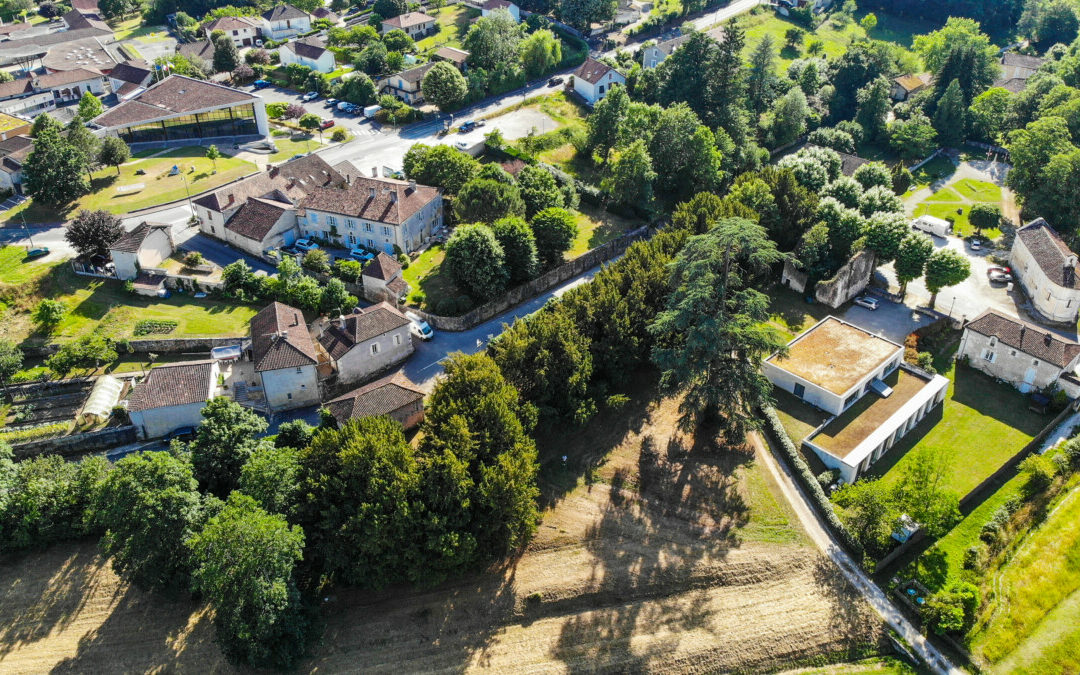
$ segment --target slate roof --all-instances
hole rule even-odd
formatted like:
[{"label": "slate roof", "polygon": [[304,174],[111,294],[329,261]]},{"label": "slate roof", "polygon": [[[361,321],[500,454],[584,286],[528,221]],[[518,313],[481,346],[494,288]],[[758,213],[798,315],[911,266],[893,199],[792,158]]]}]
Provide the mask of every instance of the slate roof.
[{"label": "slate roof", "polygon": [[[1055,231],[1043,218],[1038,218],[1018,230],[1016,234],[1028,249],[1039,266],[1052,283],[1065,288],[1079,288],[1078,279],[1080,275],[1080,265],[1077,265],[1076,256]],[[1065,264],[1072,257],[1072,265]]]},{"label": "slate roof", "polygon": [[33,140],[27,136],[20,135],[8,138],[0,142],[0,168],[8,172],[13,173],[19,171],[22,167],[22,163],[33,149]]},{"label": "slate roof", "polygon": [[23,96],[33,93],[33,86],[30,78],[19,78],[12,81],[0,83],[0,101]]},{"label": "slate roof", "polygon": [[137,253],[141,247],[145,239],[152,231],[163,229],[167,231],[172,228],[170,225],[161,223],[153,223],[144,221],[131,230],[127,232],[108,248],[112,251],[116,251],[132,253]]},{"label": "slate roof", "polygon": [[194,203],[216,212],[222,212],[234,206],[240,206],[251,197],[264,197],[275,192],[280,192],[293,202],[297,201],[315,187],[344,183],[344,177],[318,155],[308,155],[290,161],[266,171],[236,182],[196,199]]},{"label": "slate roof", "polygon": [[0,35],[10,35],[10,34],[31,28],[31,24],[25,22],[21,23],[13,23],[0,26]]},{"label": "slate roof", "polygon": [[287,20],[303,18],[309,16],[307,13],[289,4],[283,4],[276,6],[262,14],[263,18],[269,21]]},{"label": "slate roof", "polygon": [[352,419],[387,415],[403,407],[423,400],[424,392],[406,377],[398,372],[365,385],[328,402],[326,406],[339,424],[343,424]]},{"label": "slate roof", "polygon": [[591,57],[589,57],[574,73],[575,77],[595,85],[607,74],[615,69]]},{"label": "slate roof", "polygon": [[400,264],[392,257],[384,252],[379,252],[377,256],[363,269],[362,276],[385,281],[393,279],[401,274],[402,268]]},{"label": "slate roof", "polygon": [[289,204],[272,200],[257,198],[250,198],[229,220],[224,227],[229,230],[254,241],[261,242],[274,226],[285,212],[293,207]]},{"label": "slate roof", "polygon": [[312,189],[299,203],[301,207],[330,212],[377,222],[400,225],[438,197],[439,189],[418,184],[413,190],[406,182],[389,179],[379,179],[356,176],[350,183],[340,187],[325,187]]},{"label": "slate roof", "polygon": [[320,58],[326,53],[327,49],[324,43],[316,37],[311,37],[289,42],[282,47],[302,57],[315,60]]},{"label": "slate roof", "polygon": [[393,80],[400,79],[412,83],[419,83],[434,64],[436,62],[429,62],[420,66],[391,75],[388,79]]},{"label": "slate roof", "polygon": [[208,399],[212,382],[213,361],[200,361],[174,364],[164,364],[153,367],[142,382],[135,386],[128,403],[128,410],[134,412],[204,402]]},{"label": "slate roof", "polygon": [[[689,40],[693,33],[688,33],[656,44],[655,47],[663,53],[668,56],[677,48]],[[718,27],[705,32],[705,35],[713,39],[718,42],[723,40],[724,34],[722,27]]]},{"label": "slate roof", "polygon": [[140,60],[122,62],[115,67],[109,74],[110,79],[114,79],[120,81],[140,85],[146,82],[148,78],[152,76],[153,72],[150,65],[146,61]]},{"label": "slate roof", "polygon": [[334,23],[338,23],[341,19],[337,14],[325,7],[319,7],[312,12],[311,16],[316,19],[323,19],[328,20]]},{"label": "slate roof", "polygon": [[102,73],[95,69],[85,68],[81,67],[70,70],[50,73],[34,77],[33,82],[35,89],[48,89],[70,85],[90,80],[99,79],[102,77]]},{"label": "slate roof", "polygon": [[332,322],[319,338],[319,342],[333,359],[339,359],[347,353],[356,345],[409,324],[409,320],[399,311],[386,302],[382,302],[344,317],[343,325],[339,326]]},{"label": "slate roof", "polygon": [[259,97],[226,86],[178,75],[171,75],[139,94],[115,106],[92,120],[98,126],[109,128],[121,127],[213,108],[221,108],[255,101]]},{"label": "slate roof", "polygon": [[401,29],[426,23],[435,21],[434,18],[421,12],[409,12],[382,21],[383,25]]},{"label": "slate roof", "polygon": [[1002,66],[1010,66],[1024,68],[1033,70],[1037,70],[1045,63],[1046,59],[1040,57],[1021,54],[1014,52],[1006,52],[1001,59]]},{"label": "slate roof", "polygon": [[87,15],[77,10],[73,9],[62,16],[63,20],[68,27],[68,32],[75,30],[86,29],[92,29],[100,32],[97,34],[107,34],[111,36],[113,32],[111,27],[105,22],[94,15]]},{"label": "slate roof", "polygon": [[996,81],[993,86],[1003,88],[1012,93],[1019,93],[1025,89],[1027,85],[1027,78],[1010,78],[1008,79]]},{"label": "slate roof", "polygon": [[990,337],[995,337],[1001,343],[1061,368],[1066,367],[1080,352],[1080,344],[1049,332],[1044,328],[999,313],[989,308],[966,325],[966,329]]},{"label": "slate roof", "polygon": [[317,364],[317,352],[301,310],[289,306],[275,301],[258,312],[250,321],[250,326],[252,345],[252,359],[257,372]]}]

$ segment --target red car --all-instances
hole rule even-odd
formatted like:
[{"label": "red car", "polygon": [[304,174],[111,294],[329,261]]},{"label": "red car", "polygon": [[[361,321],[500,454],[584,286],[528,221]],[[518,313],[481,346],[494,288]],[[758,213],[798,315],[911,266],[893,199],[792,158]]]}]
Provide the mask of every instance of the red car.
[{"label": "red car", "polygon": [[323,120],[320,124],[320,128],[324,130],[335,126],[335,120]]}]

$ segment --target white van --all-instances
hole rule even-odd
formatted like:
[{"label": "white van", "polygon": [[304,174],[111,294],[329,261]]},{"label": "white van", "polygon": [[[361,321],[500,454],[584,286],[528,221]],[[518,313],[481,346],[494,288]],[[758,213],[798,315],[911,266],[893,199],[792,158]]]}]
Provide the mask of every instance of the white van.
[{"label": "white van", "polygon": [[952,231],[952,225],[949,221],[929,215],[924,215],[915,219],[912,223],[913,228],[939,237],[946,238]]},{"label": "white van", "polygon": [[413,312],[405,312],[405,316],[411,323],[410,330],[414,335],[424,341],[432,339],[434,332],[428,323],[420,316]]}]

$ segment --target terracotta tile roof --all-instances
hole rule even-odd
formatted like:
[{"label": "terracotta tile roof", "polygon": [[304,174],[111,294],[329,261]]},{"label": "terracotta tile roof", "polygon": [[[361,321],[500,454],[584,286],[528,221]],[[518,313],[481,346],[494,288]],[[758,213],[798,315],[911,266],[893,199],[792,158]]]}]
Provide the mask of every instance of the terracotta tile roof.
[{"label": "terracotta tile roof", "polygon": [[95,69],[84,68],[80,67],[72,70],[50,73],[33,78],[33,82],[35,89],[49,89],[57,87],[66,86],[85,81],[99,79],[102,77],[102,73]]},{"label": "terracotta tile roof", "polygon": [[99,11],[98,0],[72,0],[70,3],[73,9],[85,13],[96,13]]},{"label": "terracotta tile roof", "polygon": [[216,212],[223,212],[229,208],[241,206],[248,199],[254,197],[265,197],[279,191],[294,202],[316,187],[339,184],[344,182],[344,177],[318,155],[308,155],[290,161],[267,171],[237,182],[196,199],[194,203]]},{"label": "terracotta tile roof", "polygon": [[357,176],[346,186],[317,188],[309,192],[298,204],[302,207],[361,218],[372,221],[397,225],[403,223],[439,196],[439,189],[418,184],[413,190],[406,182],[387,179],[376,179]]},{"label": "terracotta tile roof", "polygon": [[261,242],[279,220],[284,213],[292,208],[290,204],[259,198],[251,198],[227,221],[225,228],[253,241]]},{"label": "terracotta tile roof", "polygon": [[402,268],[400,264],[392,257],[384,252],[379,252],[377,256],[363,269],[362,276],[368,277],[385,281],[393,279],[401,274]]},{"label": "terracotta tile roof", "polygon": [[257,101],[259,97],[226,86],[198,80],[178,75],[171,75],[137,95],[106,111],[92,121],[99,126],[109,128],[121,127],[213,108],[219,108]]},{"label": "terracotta tile roof", "polygon": [[291,5],[285,4],[275,6],[262,14],[263,18],[269,21],[298,19],[310,16],[307,13]]},{"label": "terracotta tile roof", "polygon": [[400,298],[408,293],[410,286],[402,277],[396,277],[387,283],[386,287],[395,297]]},{"label": "terracotta tile roof", "polygon": [[366,308],[345,317],[341,327],[331,323],[319,338],[319,342],[333,359],[339,359],[347,353],[356,345],[409,324],[409,320],[398,310],[385,302]]},{"label": "terracotta tile roof", "polygon": [[328,402],[326,406],[339,424],[343,424],[352,419],[387,415],[399,409],[424,399],[424,392],[400,372],[370,383]]},{"label": "terracotta tile roof", "polygon": [[421,12],[410,12],[382,21],[383,25],[402,29],[430,22],[435,22],[434,18]]},{"label": "terracotta tile roof", "polygon": [[192,404],[207,401],[211,392],[213,365],[212,360],[172,364],[165,364],[153,367],[143,381],[136,385],[129,399],[128,409],[135,412],[152,409]]},{"label": "terracotta tile roof", "polygon": [[1042,218],[1038,218],[1017,231],[1017,236],[1025,245],[1040,268],[1053,284],[1067,288],[1079,288],[1078,277],[1080,277],[1080,267],[1077,263],[1077,256],[1069,248],[1052,227]]},{"label": "terracotta tile roof", "polygon": [[591,57],[589,57],[574,73],[575,77],[595,85],[606,75],[610,72],[615,71],[615,69]]},{"label": "terracotta tile roof", "polygon": [[153,72],[151,66],[146,61],[140,60],[134,60],[121,63],[114,67],[109,74],[108,78],[138,85],[144,84],[152,76]]},{"label": "terracotta tile roof", "polygon": [[207,61],[212,61],[215,46],[208,40],[194,42],[181,44],[176,47],[177,52],[188,58],[193,57],[197,57]]},{"label": "terracotta tile roof", "polygon": [[442,47],[437,50],[434,55],[436,57],[459,64],[459,65],[465,63],[470,55],[468,51],[450,47]]},{"label": "terracotta tile roof", "polygon": [[315,60],[321,58],[327,51],[326,45],[322,41],[316,37],[309,37],[301,40],[297,40],[286,43],[283,47],[302,57]]},{"label": "terracotta tile roof", "polygon": [[261,27],[260,23],[254,19],[249,17],[222,17],[205,24],[203,28],[207,35],[216,30],[228,31],[237,30],[256,30]]},{"label": "terracotta tile roof", "polygon": [[109,247],[111,251],[116,251],[133,253],[137,253],[141,247],[146,237],[154,230],[164,230],[167,232],[171,229],[171,225],[160,223],[153,223],[144,221],[131,230],[127,232]]},{"label": "terracotta tile roof", "polygon": [[250,322],[252,345],[252,358],[257,372],[317,364],[317,354],[316,349],[301,311],[279,302],[273,302],[255,315]]},{"label": "terracotta tile roof", "polygon": [[1080,344],[1049,332],[1044,328],[1002,314],[992,309],[985,311],[966,325],[966,329],[988,337],[996,337],[998,341],[1010,347],[1060,368],[1066,367],[1080,352]]}]

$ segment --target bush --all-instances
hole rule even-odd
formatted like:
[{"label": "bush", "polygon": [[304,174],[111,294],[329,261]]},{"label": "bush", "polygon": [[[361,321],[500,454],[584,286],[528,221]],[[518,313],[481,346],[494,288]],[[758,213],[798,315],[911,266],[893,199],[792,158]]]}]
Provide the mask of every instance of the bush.
[{"label": "bush", "polygon": [[184,265],[191,267],[201,266],[205,261],[203,254],[197,251],[193,251],[184,256]]},{"label": "bush", "polygon": [[1019,472],[1025,476],[1025,480],[1021,490],[1026,498],[1030,498],[1046,490],[1052,482],[1055,472],[1055,467],[1049,459],[1043,455],[1034,454],[1024,459],[1019,466]]},{"label": "bush", "polygon": [[816,478],[817,481],[822,488],[826,488],[836,482],[839,477],[839,472],[834,469],[821,472]]},{"label": "bush", "polygon": [[334,142],[343,142],[347,139],[348,135],[344,128],[338,128],[335,129],[331,136],[331,140]]},{"label": "bush", "polygon": [[976,570],[980,567],[981,547],[974,545],[965,550],[963,561],[963,568],[967,570]]},{"label": "bush", "polygon": [[155,334],[167,334],[172,332],[178,326],[178,322],[174,320],[140,320],[135,324],[134,333],[135,336],[141,336]]}]

